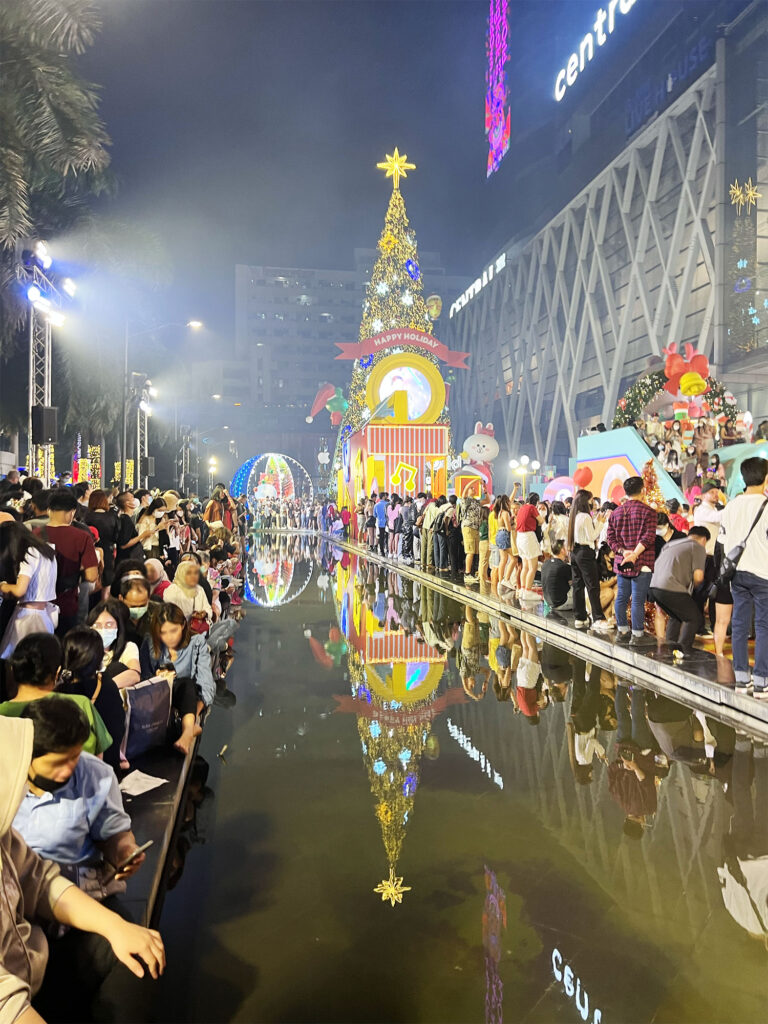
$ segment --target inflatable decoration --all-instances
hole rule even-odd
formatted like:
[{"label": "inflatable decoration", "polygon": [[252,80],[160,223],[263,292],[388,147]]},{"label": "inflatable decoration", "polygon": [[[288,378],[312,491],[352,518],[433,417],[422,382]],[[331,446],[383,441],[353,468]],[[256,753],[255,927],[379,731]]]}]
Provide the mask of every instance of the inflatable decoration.
[{"label": "inflatable decoration", "polygon": [[690,343],[685,344],[685,359],[677,350],[676,342],[662,350],[667,357],[664,372],[667,378],[667,382],[664,386],[666,391],[675,396],[680,393],[687,397],[694,397],[705,393],[708,389],[707,379],[709,375],[709,364],[707,358],[702,354],[695,351]]},{"label": "inflatable decoration", "polygon": [[495,438],[495,432],[492,423],[487,423],[484,427],[481,421],[476,421],[474,433],[465,439],[461,455],[467,463],[483,480],[486,491],[490,496],[493,492],[493,481],[491,464],[499,454],[499,445]]},{"label": "inflatable decoration", "polygon": [[312,423],[315,416],[323,407],[330,413],[332,426],[338,426],[341,422],[342,415],[348,408],[348,403],[341,388],[324,381],[320,387],[315,397],[310,413],[306,418],[306,423]]},{"label": "inflatable decoration", "polygon": [[426,301],[426,306],[427,312],[431,320],[437,320],[441,316],[443,303],[441,298],[438,294],[433,294],[428,297]]}]

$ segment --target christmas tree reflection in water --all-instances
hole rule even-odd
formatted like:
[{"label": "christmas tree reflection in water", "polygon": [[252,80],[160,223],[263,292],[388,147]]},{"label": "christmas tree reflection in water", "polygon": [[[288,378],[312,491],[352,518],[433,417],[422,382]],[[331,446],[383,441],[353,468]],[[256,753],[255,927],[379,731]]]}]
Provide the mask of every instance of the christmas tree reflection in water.
[{"label": "christmas tree reflection in water", "polygon": [[394,907],[412,887],[404,884],[398,866],[408,823],[413,812],[422,756],[436,757],[439,750],[438,742],[431,730],[433,719],[452,704],[464,702],[466,698],[459,686],[437,695],[446,665],[446,654],[422,642],[421,637],[402,629],[397,614],[389,614],[383,624],[374,614],[374,602],[363,586],[355,584],[358,560],[353,557],[348,570],[337,567],[336,601],[340,627],[349,644],[348,663],[351,697],[336,696],[337,711],[355,714],[364,758],[387,859],[388,875],[373,891]]}]

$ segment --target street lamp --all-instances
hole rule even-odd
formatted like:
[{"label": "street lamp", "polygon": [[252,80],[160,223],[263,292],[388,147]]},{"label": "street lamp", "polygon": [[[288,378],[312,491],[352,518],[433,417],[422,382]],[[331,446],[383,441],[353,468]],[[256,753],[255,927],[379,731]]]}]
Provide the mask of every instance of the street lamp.
[{"label": "street lamp", "polygon": [[208,491],[209,496],[212,493],[214,484],[214,477],[217,471],[218,463],[215,456],[211,456],[208,461],[209,474]]},{"label": "street lamp", "polygon": [[[190,320],[183,324],[179,322],[169,322],[154,327],[130,333],[130,322],[126,318],[124,333],[124,360],[123,393],[121,436],[121,489],[126,490],[126,472],[127,450],[129,389],[129,376],[128,363],[129,341],[148,334],[152,334],[173,327],[185,327],[196,330],[202,327],[203,323],[198,320]],[[137,463],[140,457],[137,451]]]},{"label": "street lamp", "polygon": [[526,477],[529,472],[535,473],[540,467],[540,463],[536,460],[531,461],[530,457],[524,454],[520,456],[519,460],[514,458],[509,460],[509,468],[517,475],[522,476],[522,497],[525,498],[526,494]]}]

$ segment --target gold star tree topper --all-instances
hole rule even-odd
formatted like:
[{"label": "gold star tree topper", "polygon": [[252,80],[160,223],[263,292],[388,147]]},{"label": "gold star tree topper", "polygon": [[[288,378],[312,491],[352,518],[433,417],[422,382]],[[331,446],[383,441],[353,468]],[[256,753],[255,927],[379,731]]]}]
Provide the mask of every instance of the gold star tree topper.
[{"label": "gold star tree topper", "polygon": [[389,900],[393,908],[396,903],[402,903],[403,895],[406,892],[411,891],[411,887],[407,887],[403,885],[403,877],[395,875],[393,868],[390,868],[389,878],[382,881],[373,891],[381,896],[383,902]]},{"label": "gold star tree topper", "polygon": [[401,177],[406,179],[407,175],[407,171],[415,169],[415,164],[407,162],[407,154],[399,154],[398,147],[395,147],[393,154],[387,154],[385,161],[377,163],[377,168],[385,170],[387,178],[391,177],[393,180],[393,189],[399,190],[399,182]]}]

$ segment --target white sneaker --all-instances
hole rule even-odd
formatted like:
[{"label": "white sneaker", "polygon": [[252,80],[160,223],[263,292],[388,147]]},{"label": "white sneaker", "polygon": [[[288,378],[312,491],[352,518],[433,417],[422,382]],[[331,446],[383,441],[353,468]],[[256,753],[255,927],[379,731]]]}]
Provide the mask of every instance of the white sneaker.
[{"label": "white sneaker", "polygon": [[605,619],[601,619],[594,622],[591,628],[592,632],[599,633],[613,633],[613,628]]},{"label": "white sneaker", "polygon": [[588,620],[582,620],[576,619],[574,622],[574,627],[577,629],[586,629],[589,624]]}]

